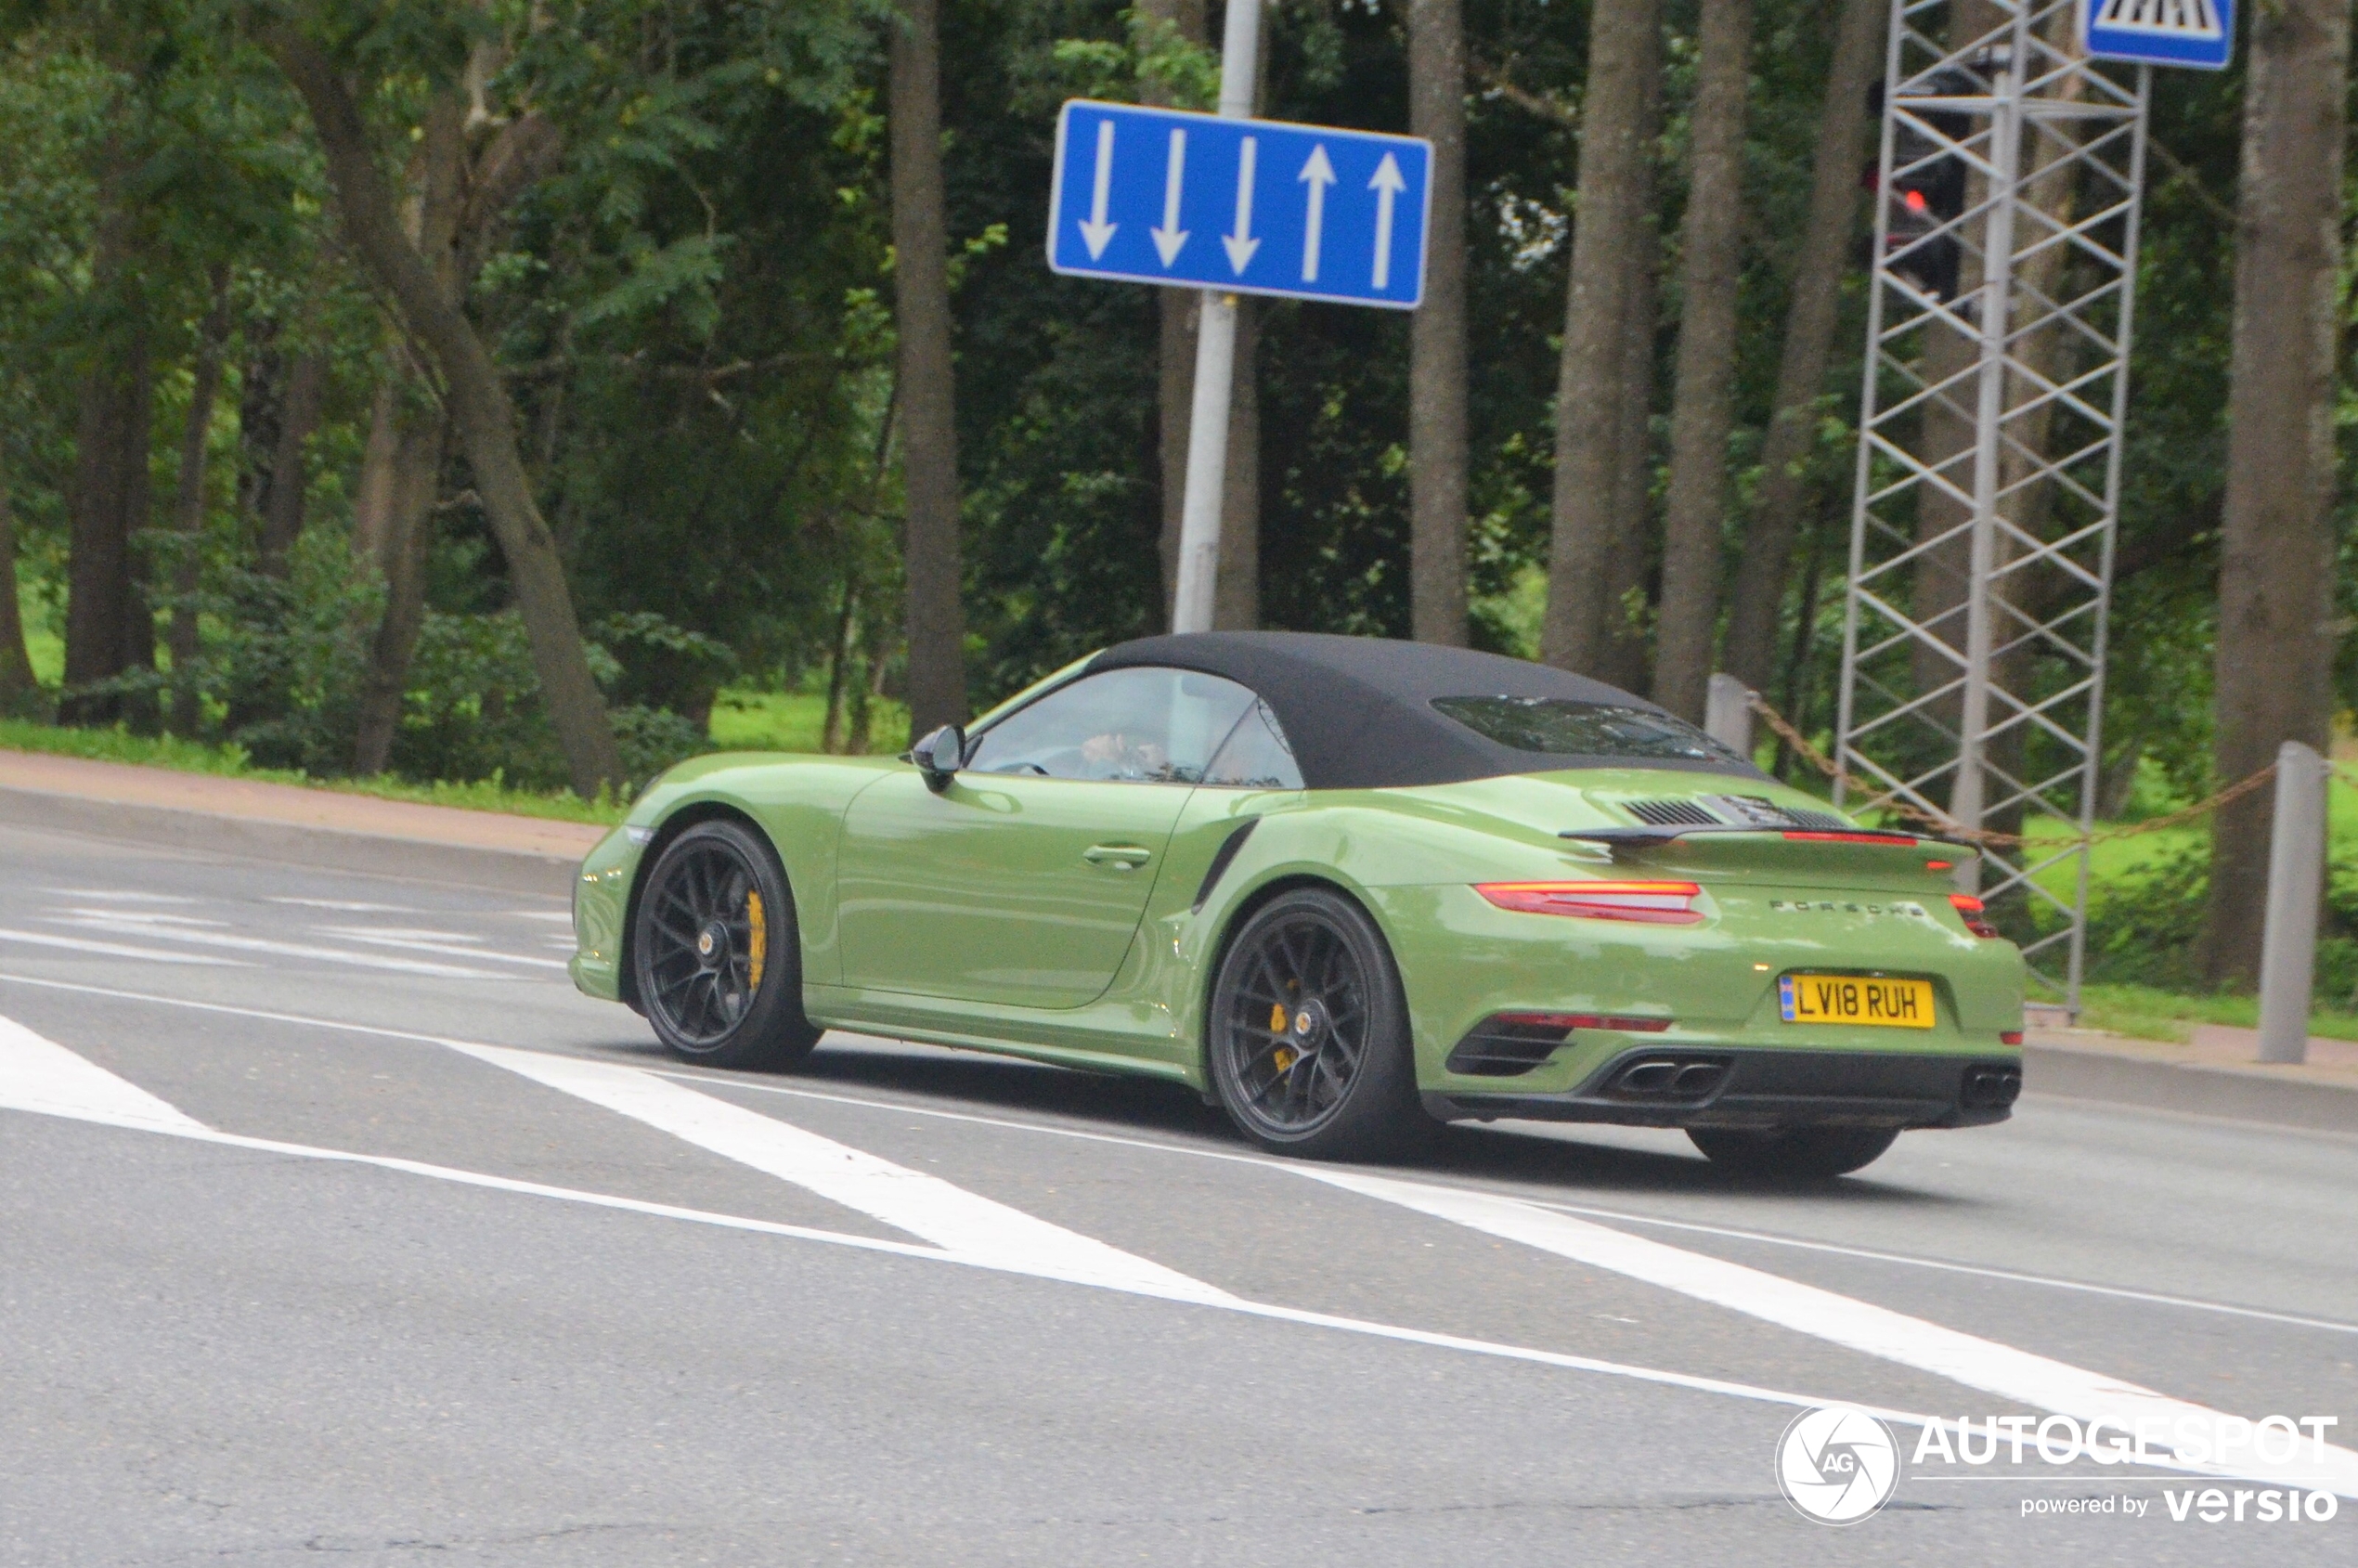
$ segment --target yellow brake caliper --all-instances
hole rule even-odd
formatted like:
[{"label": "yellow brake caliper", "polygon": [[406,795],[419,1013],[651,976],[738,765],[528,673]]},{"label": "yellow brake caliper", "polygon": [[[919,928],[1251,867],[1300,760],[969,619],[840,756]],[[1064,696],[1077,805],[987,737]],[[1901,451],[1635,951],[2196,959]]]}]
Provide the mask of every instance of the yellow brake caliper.
[{"label": "yellow brake caliper", "polygon": [[766,916],[762,901],[758,890],[749,890],[747,896],[747,914],[749,928],[749,992],[758,992],[765,969],[767,940]]},{"label": "yellow brake caliper", "polygon": [[[1289,1028],[1288,1015],[1282,1004],[1274,1004],[1272,1009],[1270,1030],[1282,1037]],[[1281,1043],[1274,1054],[1273,1059],[1277,1071],[1283,1073],[1290,1068],[1298,1054]]]}]

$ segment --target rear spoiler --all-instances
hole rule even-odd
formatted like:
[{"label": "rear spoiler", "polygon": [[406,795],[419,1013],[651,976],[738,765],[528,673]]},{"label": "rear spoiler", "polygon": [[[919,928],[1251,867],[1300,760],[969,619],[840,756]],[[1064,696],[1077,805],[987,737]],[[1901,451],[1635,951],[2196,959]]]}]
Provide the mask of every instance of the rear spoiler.
[{"label": "rear spoiler", "polygon": [[1892,830],[1849,828],[1831,830],[1722,824],[1665,827],[1605,827],[1560,831],[1559,838],[1630,849],[1656,848],[1684,837],[1726,835],[1775,836],[1786,840],[1877,844],[1913,849],[1934,844],[1969,855],[1980,854],[1979,848],[1964,841],[1931,835]]}]

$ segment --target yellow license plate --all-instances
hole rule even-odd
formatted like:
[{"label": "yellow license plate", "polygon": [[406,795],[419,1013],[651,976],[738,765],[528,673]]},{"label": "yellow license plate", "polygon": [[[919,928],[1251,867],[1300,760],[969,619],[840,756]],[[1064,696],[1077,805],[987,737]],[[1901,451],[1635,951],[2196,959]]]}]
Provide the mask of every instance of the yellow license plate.
[{"label": "yellow license plate", "polygon": [[1781,977],[1779,983],[1781,1017],[1790,1023],[1932,1029],[1935,1023],[1934,991],[1930,981],[1835,975],[1794,974]]}]

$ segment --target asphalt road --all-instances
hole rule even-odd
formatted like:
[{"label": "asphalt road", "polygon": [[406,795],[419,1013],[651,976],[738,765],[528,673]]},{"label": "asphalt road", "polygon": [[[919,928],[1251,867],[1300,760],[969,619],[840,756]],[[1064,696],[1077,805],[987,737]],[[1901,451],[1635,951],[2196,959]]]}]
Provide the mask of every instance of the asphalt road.
[{"label": "asphalt road", "polygon": [[[2358,1532],[2358,1139],[2039,1097],[2000,1129],[1911,1134],[1862,1175],[1818,1187],[1768,1187],[1715,1173],[1677,1135],[1501,1124],[1454,1130],[1414,1168],[1316,1168],[1259,1159],[1188,1093],[872,1039],[834,1035],[796,1076],[732,1078],[675,1069],[629,1012],[577,997],[562,973],[568,923],[557,901],[193,856],[0,828],[0,1563],[49,1565],[423,1561],[533,1564],[1949,1562],[2351,1562]],[[2239,1482],[2194,1466],[1915,1459],[1923,1418],[2183,1415],[2338,1417],[2327,1448]],[[1779,1438],[1800,1409],[1840,1402],[1888,1412],[1905,1465],[1887,1508],[1839,1531],[1804,1520],[1778,1489]],[[2171,1518],[2172,1498],[2277,1484],[2339,1489],[2330,1522]]]}]

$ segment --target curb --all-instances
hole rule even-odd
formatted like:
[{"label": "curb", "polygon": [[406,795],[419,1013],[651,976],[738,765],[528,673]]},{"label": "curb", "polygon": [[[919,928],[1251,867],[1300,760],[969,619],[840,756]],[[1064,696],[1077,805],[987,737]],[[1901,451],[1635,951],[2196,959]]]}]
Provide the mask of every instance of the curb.
[{"label": "curb", "polygon": [[2092,1049],[2032,1043],[2024,1047],[2027,1093],[2330,1133],[2358,1134],[2358,1087],[2208,1064],[2160,1062]]},{"label": "curb", "polygon": [[129,841],[222,859],[256,861],[569,900],[579,860],[520,850],[452,844],[227,814],[98,799],[0,784],[0,824],[69,833],[116,841]]}]

